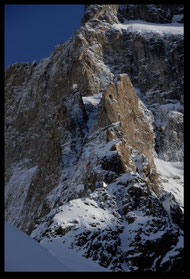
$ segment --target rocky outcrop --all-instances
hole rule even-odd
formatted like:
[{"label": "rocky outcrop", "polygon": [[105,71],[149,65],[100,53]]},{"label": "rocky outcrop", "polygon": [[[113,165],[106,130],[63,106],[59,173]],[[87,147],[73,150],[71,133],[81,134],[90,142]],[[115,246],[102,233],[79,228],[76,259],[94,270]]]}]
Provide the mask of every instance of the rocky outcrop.
[{"label": "rocky outcrop", "polygon": [[185,6],[177,4],[179,5],[172,4],[174,5],[166,4],[155,4],[151,5],[145,4],[127,4],[124,9],[120,11],[122,13],[123,17],[128,19],[129,20],[136,20],[134,19],[142,20],[147,22],[160,23],[169,23],[174,22],[183,23],[184,21],[184,17],[183,15],[184,11],[184,7]]},{"label": "rocky outcrop", "polygon": [[154,133],[152,127],[151,118],[147,117],[139,105],[138,98],[134,90],[130,80],[126,74],[117,75],[115,83],[111,83],[106,89],[101,101],[99,111],[99,120],[98,118],[99,127],[103,127],[108,126],[112,123],[118,123],[119,127],[120,135],[118,135],[117,131],[112,128],[107,130],[108,134],[108,141],[120,138],[120,143],[114,147],[117,150],[120,156],[124,166],[124,170],[127,172],[136,171],[145,177],[149,177],[155,191],[158,190],[157,176],[153,160],[154,148]]},{"label": "rocky outcrop", "polygon": [[[105,63],[113,73],[127,73],[129,76],[137,92],[138,96],[154,115],[154,125],[155,133],[161,135],[156,138],[156,147],[159,157],[169,161],[170,160],[174,161],[183,160],[183,122],[184,86],[183,78],[184,76],[184,45],[183,34],[173,34],[171,31],[162,35],[158,32],[147,31],[148,32],[132,32],[123,25],[116,24],[106,32],[107,41],[103,45],[103,54]],[[170,115],[177,111],[175,118],[177,123],[173,125],[174,132],[177,136],[176,140],[181,143],[181,148],[176,146],[175,139],[173,140],[171,145],[166,148],[164,144],[160,144],[160,136],[164,142],[168,142],[169,138],[173,138],[173,136],[163,132],[160,123],[164,123],[160,113],[160,109],[166,111],[164,125],[169,132]],[[133,9],[140,9],[142,5],[134,5]],[[140,19],[133,12],[134,19]],[[128,13],[126,9],[126,18],[128,19]],[[180,129],[174,128],[178,126],[179,122]],[[167,156],[162,155],[167,152]],[[108,43],[111,39],[112,44]],[[158,16],[162,14],[157,13]]]},{"label": "rocky outcrop", "polygon": [[84,5],[84,15],[82,19],[82,24],[84,24],[89,21],[94,21],[99,20],[104,21],[110,24],[119,23],[117,15],[118,13],[119,5],[100,5],[94,4],[96,5]]},{"label": "rocky outcrop", "polygon": [[[68,94],[74,92],[69,87],[66,74],[60,68],[60,57],[56,56],[57,48],[50,58],[42,60],[38,65],[24,64],[11,66],[7,69],[5,77],[6,104],[5,105],[5,149],[6,155],[5,164],[6,174],[5,176],[7,185],[5,202],[7,219],[19,227],[25,230],[33,226],[38,218],[48,213],[51,209],[45,200],[48,193],[58,185],[59,178],[61,174],[62,154],[63,145],[68,141],[72,143],[78,137],[83,137],[82,124],[84,125],[87,120],[81,95],[76,92],[68,99]],[[24,204],[22,208],[15,205],[14,196],[14,184],[25,187],[24,172],[30,172],[34,167],[36,171],[27,182],[27,190],[19,186],[18,193]],[[59,52],[59,56],[65,49],[64,45]]]},{"label": "rocky outcrop", "polygon": [[119,21],[124,22],[127,16],[155,22],[162,22],[168,9],[168,23],[174,20],[181,7],[159,7],[160,14],[152,13],[152,18],[149,20],[153,6],[141,10],[141,18],[138,5],[120,9],[118,5],[85,5],[81,28],[75,32],[74,38],[56,46],[51,56],[41,60],[39,64],[31,63],[16,64],[6,68],[5,77],[5,216],[8,221],[25,231],[55,253],[55,243],[59,242],[64,252],[65,246],[81,253],[85,258],[90,258],[113,271],[183,271],[183,217],[182,206],[176,200],[175,196],[165,191],[155,165],[154,160],[157,156],[167,161],[183,161],[183,35],[170,33],[163,35],[153,32],[134,32],[127,29]]}]

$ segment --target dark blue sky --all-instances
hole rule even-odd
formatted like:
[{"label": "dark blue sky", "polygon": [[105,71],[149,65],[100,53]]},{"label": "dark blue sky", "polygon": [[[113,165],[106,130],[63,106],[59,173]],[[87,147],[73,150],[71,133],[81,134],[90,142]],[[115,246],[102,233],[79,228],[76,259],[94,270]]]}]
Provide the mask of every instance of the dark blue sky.
[{"label": "dark blue sky", "polygon": [[81,21],[84,11],[84,6],[75,4],[71,5],[47,5],[5,5],[5,69],[9,65],[18,62],[20,63],[25,62],[31,62],[35,60],[38,62],[42,58],[50,56],[55,46],[60,43],[66,41],[69,37],[73,37],[75,31],[80,28]]}]

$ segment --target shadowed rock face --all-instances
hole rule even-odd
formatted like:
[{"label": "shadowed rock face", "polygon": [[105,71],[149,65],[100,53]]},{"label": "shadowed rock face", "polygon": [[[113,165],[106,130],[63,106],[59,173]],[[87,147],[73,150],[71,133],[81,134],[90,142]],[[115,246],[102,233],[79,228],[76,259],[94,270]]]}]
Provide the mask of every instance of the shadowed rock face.
[{"label": "shadowed rock face", "polygon": [[[162,183],[167,183],[160,178],[153,159],[158,157],[167,161],[183,161],[183,35],[167,34],[163,36],[153,32],[148,33],[129,32],[117,26],[126,19],[141,20],[160,24],[175,22],[182,22],[182,7],[174,5],[128,5],[121,9],[116,5],[85,5],[81,28],[75,32],[74,37],[63,44],[56,46],[51,56],[41,60],[39,64],[33,63],[14,64],[8,67],[5,74],[5,215],[7,220],[43,243],[49,238],[53,244],[59,236],[64,243],[70,241],[69,234],[73,235],[70,245],[74,250],[82,249],[83,255],[114,271],[183,271],[183,212],[175,197],[164,190]],[[75,216],[75,219],[68,220],[68,216]],[[175,183],[180,179],[176,176]]]},{"label": "shadowed rock face", "polygon": [[129,20],[134,20],[136,19],[154,23],[161,23],[161,24],[174,22],[183,23],[184,21],[184,15],[183,17],[184,10],[184,6],[182,5],[159,4],[153,5],[142,4],[138,5],[133,5],[127,4],[129,5],[125,5],[125,7],[122,12],[124,17],[128,19]]}]

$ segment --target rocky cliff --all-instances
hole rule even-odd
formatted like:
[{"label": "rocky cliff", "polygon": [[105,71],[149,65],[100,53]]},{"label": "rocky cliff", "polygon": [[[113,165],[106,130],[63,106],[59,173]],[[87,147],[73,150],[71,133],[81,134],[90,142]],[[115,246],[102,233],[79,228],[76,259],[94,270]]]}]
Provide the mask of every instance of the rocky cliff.
[{"label": "rocky cliff", "polygon": [[[81,26],[67,42],[56,46],[51,56],[41,60],[39,64],[33,63],[14,64],[7,68],[5,74],[5,213],[7,220],[29,234],[60,258],[66,249],[73,249],[84,257],[90,258],[111,271],[183,271],[183,80],[183,7],[175,5],[139,5],[126,5],[122,9],[117,5],[85,5]],[[59,244],[59,252],[55,249]]]}]

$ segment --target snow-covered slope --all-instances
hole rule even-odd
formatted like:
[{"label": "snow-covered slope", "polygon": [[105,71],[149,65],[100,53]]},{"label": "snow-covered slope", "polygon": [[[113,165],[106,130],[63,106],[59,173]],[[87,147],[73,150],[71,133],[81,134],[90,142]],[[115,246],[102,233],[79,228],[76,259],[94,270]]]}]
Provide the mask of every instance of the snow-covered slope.
[{"label": "snow-covered slope", "polygon": [[[167,268],[168,272],[172,267],[172,264],[178,266],[180,261],[180,257],[183,257],[183,232],[179,227],[182,219],[177,220],[176,218],[180,212],[173,196],[164,191],[160,198],[147,190],[145,182],[141,178],[131,174],[122,174],[115,182],[108,185],[104,183],[97,184],[97,188],[90,194],[88,198],[76,199],[69,202],[51,212],[33,232],[32,237],[39,241],[45,247],[59,258],[64,263],[66,255],[75,255],[76,259],[80,259],[81,255],[93,259],[95,263],[112,270],[117,271],[135,271],[140,269],[145,270],[157,271],[158,264],[161,271]],[[161,256],[159,248],[164,244],[162,255]],[[175,255],[179,255],[176,262]],[[71,268],[75,271],[75,265]]]},{"label": "snow-covered slope", "polygon": [[67,266],[63,264],[47,250],[29,236],[23,232],[7,222],[5,222],[5,271],[9,272],[20,271],[28,271],[26,272],[35,271],[33,272],[42,271],[40,272],[47,271],[68,271]]},{"label": "snow-covered slope", "polygon": [[7,222],[5,222],[5,261],[5,272],[56,272],[79,271],[110,271],[96,264],[91,260],[85,258],[73,251],[68,249],[65,246],[64,252],[62,249],[61,258],[59,255],[59,251],[62,243],[53,244],[53,249],[48,249],[53,252],[51,254],[47,249],[20,230],[15,227]]}]

